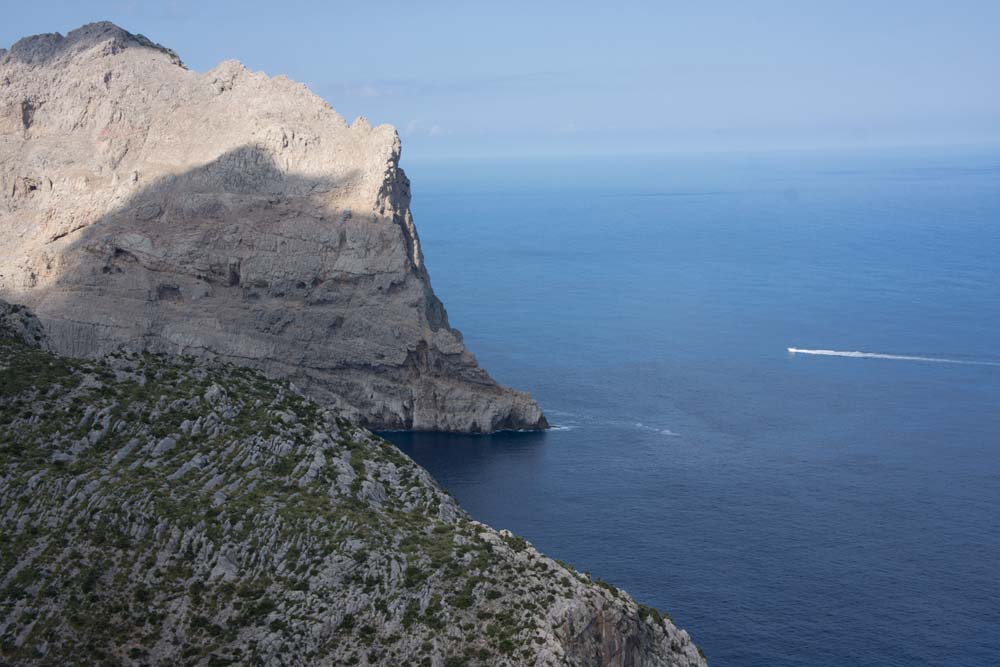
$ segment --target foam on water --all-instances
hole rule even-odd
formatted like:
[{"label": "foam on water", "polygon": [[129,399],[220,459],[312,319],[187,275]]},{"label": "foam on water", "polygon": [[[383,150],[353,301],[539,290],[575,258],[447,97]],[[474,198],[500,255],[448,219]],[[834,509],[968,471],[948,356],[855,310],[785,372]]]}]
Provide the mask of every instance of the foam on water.
[{"label": "foam on water", "polygon": [[650,426],[639,422],[635,423],[635,427],[641,430],[652,432],[667,436],[676,437],[680,435],[667,428],[659,428],[654,426]]}]

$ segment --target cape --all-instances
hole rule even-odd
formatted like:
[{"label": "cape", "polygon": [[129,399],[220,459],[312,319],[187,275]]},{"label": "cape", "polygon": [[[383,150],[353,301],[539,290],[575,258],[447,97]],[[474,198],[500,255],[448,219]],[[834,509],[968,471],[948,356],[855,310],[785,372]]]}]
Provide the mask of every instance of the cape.
[{"label": "cape", "polygon": [[292,80],[250,71],[234,60],[203,74],[188,70],[174,51],[108,23],[94,23],[64,35],[46,34],[21,39],[0,55],[0,295],[35,311],[57,353],[94,358],[120,349],[211,357],[261,370],[270,377],[285,379],[340,414],[368,427],[465,432],[546,428],[545,416],[530,395],[500,386],[480,367],[432,289],[410,208],[410,184],[400,165],[400,141],[395,129],[359,118],[350,124],[323,100]]}]

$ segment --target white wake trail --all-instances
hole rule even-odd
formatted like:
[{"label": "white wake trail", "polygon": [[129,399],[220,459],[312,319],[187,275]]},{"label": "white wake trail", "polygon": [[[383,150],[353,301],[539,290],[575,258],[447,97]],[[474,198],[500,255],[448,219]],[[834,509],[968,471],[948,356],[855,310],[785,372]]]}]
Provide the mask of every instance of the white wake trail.
[{"label": "white wake trail", "polygon": [[799,354],[856,358],[865,358],[889,360],[926,362],[964,365],[987,366],[1000,366],[1000,362],[977,360],[963,360],[933,357],[900,355],[855,351],[846,351],[815,349],[804,349],[789,347],[788,352],[792,354]]}]

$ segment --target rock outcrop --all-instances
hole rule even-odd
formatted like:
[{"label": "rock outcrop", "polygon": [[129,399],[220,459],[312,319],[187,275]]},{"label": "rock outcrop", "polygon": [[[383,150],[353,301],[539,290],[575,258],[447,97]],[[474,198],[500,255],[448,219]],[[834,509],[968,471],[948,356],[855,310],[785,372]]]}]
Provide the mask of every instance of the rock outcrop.
[{"label": "rock outcrop", "polygon": [[270,377],[291,379],[312,397],[371,427],[472,432],[546,427],[545,417],[529,395],[498,386],[475,361],[432,290],[409,206],[411,186],[399,165],[400,143],[395,129],[359,118],[351,124],[301,84],[251,71],[231,60],[202,75],[187,69],[173,51],[106,22],[69,32],[24,38],[0,59],[0,296],[29,305],[40,317],[57,351],[76,356],[97,356],[119,349],[210,356],[263,370]]},{"label": "rock outcrop", "polygon": [[652,667],[703,667],[706,662],[687,635],[657,610],[637,604],[625,593],[540,554],[525,540],[471,520],[427,473],[390,444],[256,370],[192,357],[115,353],[98,360],[69,359],[47,352],[29,313],[0,303],[0,322],[16,322],[0,332],[0,665],[194,665],[352,665]]}]

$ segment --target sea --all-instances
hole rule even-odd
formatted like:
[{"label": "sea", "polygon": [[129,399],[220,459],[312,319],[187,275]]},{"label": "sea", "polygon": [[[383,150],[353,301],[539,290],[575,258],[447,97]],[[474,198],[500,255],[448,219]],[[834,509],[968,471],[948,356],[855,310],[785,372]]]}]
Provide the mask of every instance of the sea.
[{"label": "sea", "polygon": [[532,393],[554,427],[545,433],[507,432],[484,436],[394,432],[384,434],[429,471],[477,520],[521,534],[543,552],[624,589],[640,602],[659,607],[690,633],[714,667],[1000,666],[1000,147],[423,161],[403,162],[413,183],[413,209],[434,288],[481,364],[501,383]]}]

